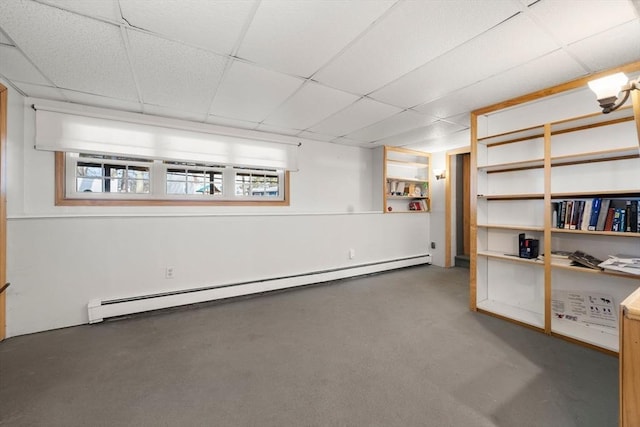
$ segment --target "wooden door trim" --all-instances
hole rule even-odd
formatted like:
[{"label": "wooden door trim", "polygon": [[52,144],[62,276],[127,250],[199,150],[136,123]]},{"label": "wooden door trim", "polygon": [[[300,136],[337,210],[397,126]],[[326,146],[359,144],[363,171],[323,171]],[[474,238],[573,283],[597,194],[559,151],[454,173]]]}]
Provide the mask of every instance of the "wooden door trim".
[{"label": "wooden door trim", "polygon": [[452,187],[451,182],[453,178],[451,175],[451,171],[452,157],[461,154],[470,153],[470,147],[463,147],[446,151],[445,158],[446,181],[445,182],[445,268],[453,267],[451,254],[452,240],[451,236],[452,234],[452,220],[451,216],[452,212]]},{"label": "wooden door trim", "polygon": [[[7,241],[6,237],[7,231],[6,208],[7,193],[6,174],[7,161],[6,156],[7,132],[7,98],[8,92],[6,87],[0,84],[0,287],[4,286],[7,279],[6,274],[6,263],[7,253],[6,255]],[[6,290],[0,294],[0,341],[6,337]]]}]

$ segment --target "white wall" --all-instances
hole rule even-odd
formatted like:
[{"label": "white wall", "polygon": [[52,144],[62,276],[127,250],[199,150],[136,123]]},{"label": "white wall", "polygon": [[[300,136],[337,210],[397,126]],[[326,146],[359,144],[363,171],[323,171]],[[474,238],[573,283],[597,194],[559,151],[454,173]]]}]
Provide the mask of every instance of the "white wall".
[{"label": "white wall", "polygon": [[[34,150],[34,113],[15,95],[9,110],[8,268],[8,278],[12,283],[7,295],[7,336],[87,323],[87,303],[92,299],[126,297],[173,290],[220,285],[299,274],[421,255],[429,252],[429,215],[396,214],[385,215],[372,209],[372,150],[304,140],[300,155],[300,171],[291,175],[291,206],[282,207],[54,207],[54,162],[52,153]],[[174,267],[175,279],[165,279],[165,267]],[[355,248],[355,258],[349,260],[348,251]]]}]

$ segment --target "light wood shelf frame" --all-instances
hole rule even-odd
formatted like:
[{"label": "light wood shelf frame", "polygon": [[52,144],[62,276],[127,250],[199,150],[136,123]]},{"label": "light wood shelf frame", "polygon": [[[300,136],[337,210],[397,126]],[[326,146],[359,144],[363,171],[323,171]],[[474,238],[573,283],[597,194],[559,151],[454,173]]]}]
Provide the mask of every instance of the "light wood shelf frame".
[{"label": "light wood shelf frame", "polygon": [[[640,233],[551,229],[551,206],[552,199],[608,197],[615,198],[632,197],[637,198],[640,194],[640,188],[631,188],[627,190],[580,192],[551,192],[551,168],[591,163],[616,161],[640,157],[639,146],[632,146],[555,156],[551,156],[551,140],[556,135],[616,124],[635,120],[640,141],[640,95],[637,90],[632,93],[638,100],[633,107],[624,107],[612,114],[606,115],[599,113],[572,118],[547,124],[478,138],[478,118],[487,114],[582,87],[590,80],[617,72],[640,72],[640,60],[615,69],[609,70],[476,110],[471,113],[471,170],[489,174],[534,169],[544,169],[544,192],[533,194],[478,195],[478,184],[475,176],[471,181],[471,217],[470,221],[471,241],[469,300],[470,309],[522,324],[518,319],[490,312],[478,300],[478,258],[490,258],[517,262],[512,257],[502,254],[478,250],[478,230],[503,229],[542,232],[544,241],[543,253],[546,261],[521,260],[544,267],[544,326],[542,330],[548,334],[614,355],[616,352],[594,343],[577,339],[552,328],[551,309],[551,273],[558,269],[635,281],[640,278],[622,273],[596,270],[552,263],[551,254],[552,237],[565,233],[573,235],[640,238]],[[544,200],[544,227],[529,227],[506,224],[478,224],[478,202],[497,200],[529,200],[533,199]],[[544,138],[544,157],[521,161],[490,164],[478,164],[478,146],[490,147],[521,142],[540,138]]]},{"label": "light wood shelf frame", "polygon": [[[431,157],[430,153],[398,147],[384,146],[382,157],[382,197],[383,213],[401,213],[422,214],[430,212],[431,208],[430,204],[431,198],[431,185],[430,178],[432,170]],[[420,185],[426,185],[426,193],[420,196],[404,195],[392,195],[387,193],[387,186],[391,181]],[[409,169],[424,169],[425,179],[406,177],[393,175],[389,175],[388,170],[389,166],[405,167]],[[398,210],[394,210],[389,201],[404,201],[408,204],[412,201],[422,201],[426,202],[426,210],[412,210],[408,209]],[[424,162],[415,161],[402,159],[403,155],[410,159],[415,158],[424,159]]]}]

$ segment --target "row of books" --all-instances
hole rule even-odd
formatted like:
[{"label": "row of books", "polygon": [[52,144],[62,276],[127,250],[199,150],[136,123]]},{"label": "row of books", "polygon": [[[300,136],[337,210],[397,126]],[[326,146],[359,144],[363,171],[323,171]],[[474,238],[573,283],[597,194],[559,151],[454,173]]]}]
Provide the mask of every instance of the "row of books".
[{"label": "row of books", "polygon": [[596,231],[640,232],[640,218],[638,214],[640,210],[640,199],[614,199],[594,198],[592,199],[577,199],[556,201],[552,202],[552,227],[555,228]]},{"label": "row of books", "polygon": [[428,209],[428,205],[426,200],[422,199],[423,200],[418,200],[410,202],[409,205],[409,210],[412,211],[427,211]]}]

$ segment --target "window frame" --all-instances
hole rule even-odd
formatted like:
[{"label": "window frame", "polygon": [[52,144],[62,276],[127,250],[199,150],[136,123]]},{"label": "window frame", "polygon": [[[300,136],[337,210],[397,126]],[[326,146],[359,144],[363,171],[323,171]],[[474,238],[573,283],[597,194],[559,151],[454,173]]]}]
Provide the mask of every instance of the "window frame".
[{"label": "window frame", "polygon": [[[176,165],[159,161],[152,161],[150,173],[150,193],[93,193],[75,192],[75,196],[71,197],[66,193],[70,184],[75,189],[75,168],[75,161],[71,166],[67,161],[67,153],[58,151],[55,154],[55,206],[62,206],[290,206],[290,171],[276,171],[281,177],[283,194],[277,198],[270,196],[235,196],[235,174],[260,169],[256,168],[226,168],[223,173],[223,200],[217,195],[166,194],[166,172],[172,168],[192,168],[188,166]],[[82,161],[90,161],[90,158],[77,157]],[[165,176],[158,177],[159,172]],[[212,165],[211,169],[216,169]]]}]

